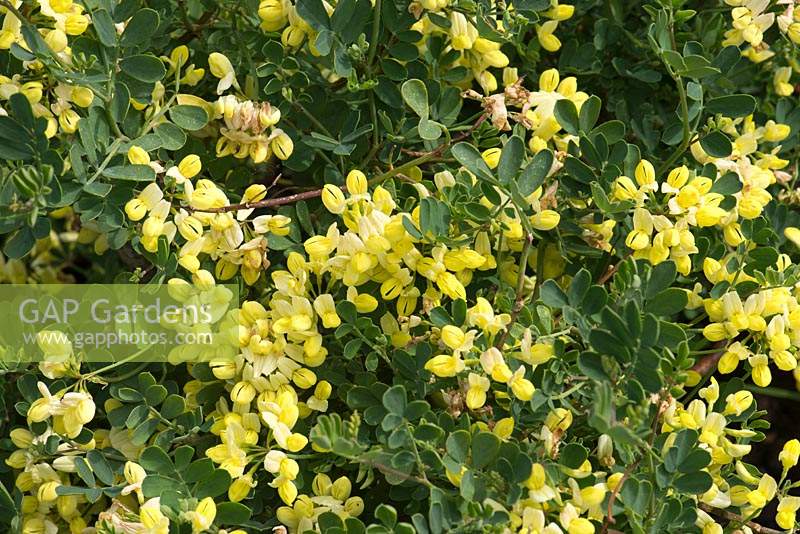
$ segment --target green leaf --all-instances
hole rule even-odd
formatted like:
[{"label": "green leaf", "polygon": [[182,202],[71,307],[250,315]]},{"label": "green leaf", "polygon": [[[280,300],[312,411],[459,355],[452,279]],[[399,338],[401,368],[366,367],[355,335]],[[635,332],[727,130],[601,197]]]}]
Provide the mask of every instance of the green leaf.
[{"label": "green leaf", "polygon": [[8,524],[9,520],[16,515],[16,506],[13,499],[3,483],[0,482],[0,524]]},{"label": "green leaf", "polygon": [[142,492],[146,498],[160,497],[165,491],[174,491],[177,485],[177,481],[168,477],[156,474],[149,474],[142,483]]},{"label": "green leaf", "polygon": [[168,122],[164,122],[155,127],[155,133],[160,138],[163,148],[174,151],[178,150],[184,146],[187,140],[187,137],[183,130],[174,124]]},{"label": "green leaf", "polygon": [[321,532],[332,532],[335,534],[339,533],[343,534],[345,533],[343,521],[339,516],[331,512],[327,511],[318,516],[318,525]]},{"label": "green leaf", "polygon": [[538,189],[544,182],[552,166],[554,158],[553,153],[548,149],[544,149],[537,153],[529,164],[525,168],[521,174],[517,183],[520,194],[524,197],[528,196]]},{"label": "green leaf", "polygon": [[698,471],[693,473],[683,475],[677,478],[674,482],[674,488],[681,493],[690,494],[699,494],[704,493],[710,489],[713,481],[710,475],[704,471]]},{"label": "green leaf", "polygon": [[418,79],[410,79],[403,83],[401,87],[401,94],[405,103],[422,119],[427,119],[429,115],[428,93],[424,82]]},{"label": "green leaf", "polygon": [[155,431],[159,424],[159,420],[155,418],[149,418],[138,426],[136,428],[131,438],[132,443],[136,445],[144,445],[150,438]]},{"label": "green leaf", "polygon": [[701,138],[700,143],[703,150],[711,156],[717,158],[721,158],[728,157],[731,153],[733,148],[730,140],[726,135],[719,131],[714,131]]},{"label": "green leaf", "polygon": [[155,171],[148,165],[122,165],[118,166],[108,167],[102,171],[102,175],[110,179],[136,181],[151,182],[155,180]]},{"label": "green leaf", "polygon": [[662,316],[674,315],[685,309],[688,303],[688,297],[685,290],[677,288],[669,288],[659,293],[647,303],[646,311]]},{"label": "green leaf", "polygon": [[122,46],[134,46],[147,43],[158,28],[160,20],[158,13],[152,9],[146,8],[140,10],[129,20],[121,37],[120,42]]},{"label": "green leaf", "polygon": [[525,146],[523,140],[514,134],[506,143],[502,148],[501,157],[498,166],[497,171],[500,182],[505,184],[511,182],[516,176],[523,161],[525,150]]},{"label": "green leaf", "polygon": [[[0,116],[0,159],[9,160],[28,160],[32,158],[34,153],[32,146],[33,141],[28,132],[20,123],[8,116]],[[22,99],[28,101],[23,96]]]},{"label": "green leaf", "polygon": [[429,313],[429,317],[432,323],[436,326],[440,328],[447,325],[452,324],[453,321],[446,309],[440,306],[436,306],[438,307],[431,309]]},{"label": "green leaf", "polygon": [[172,465],[172,461],[167,453],[160,447],[153,446],[145,448],[139,456],[139,463],[147,472],[154,473],[166,474],[174,472],[176,467]]},{"label": "green leaf", "polygon": [[84,458],[80,457],[76,457],[74,463],[76,472],[81,479],[87,486],[94,487],[96,483],[94,475],[88,463]]},{"label": "green leaf", "polygon": [[385,526],[389,528],[393,528],[397,521],[397,512],[395,508],[389,505],[385,504],[381,504],[376,507],[374,514],[375,518],[381,522]]},{"label": "green leaf", "polygon": [[471,444],[471,462],[473,466],[479,469],[488,465],[495,459],[499,451],[501,443],[499,437],[490,432],[480,432],[473,437]]},{"label": "green leaf", "polygon": [[601,101],[599,97],[593,95],[582,104],[579,116],[579,124],[581,132],[590,132],[595,125],[599,117],[601,109]]},{"label": "green leaf", "polygon": [[577,109],[575,105],[571,100],[565,99],[561,99],[556,102],[554,110],[555,116],[558,122],[566,132],[573,135],[577,135],[579,132],[579,119]]},{"label": "green leaf", "polygon": [[432,197],[426,197],[421,200],[420,205],[420,229],[423,234],[429,234],[433,236],[437,236],[446,235],[448,231],[451,217],[450,208],[443,202],[439,201]]},{"label": "green leaf", "polygon": [[224,502],[217,505],[217,511],[214,523],[218,525],[234,526],[238,526],[242,525],[249,520],[252,514],[252,510],[243,504],[234,502]]},{"label": "green leaf", "polygon": [[450,434],[447,439],[445,445],[447,453],[456,461],[462,463],[466,462],[469,454],[470,446],[470,436],[468,432],[464,430],[458,430]]},{"label": "green leaf", "polygon": [[189,484],[195,483],[210,477],[214,470],[214,465],[210,458],[204,458],[193,461],[182,475],[184,481]]},{"label": "green leaf", "polygon": [[24,256],[34,247],[36,240],[32,230],[28,227],[23,227],[11,236],[6,242],[3,248],[3,251],[6,256],[12,259],[18,259]]},{"label": "green leaf", "polygon": [[611,380],[603,367],[602,358],[600,355],[590,352],[580,354],[577,361],[578,367],[582,373],[595,380],[600,381],[606,381]]},{"label": "green leaf", "polygon": [[671,286],[675,280],[677,273],[676,264],[672,261],[664,261],[653,267],[647,286],[646,297],[651,298]]},{"label": "green leaf", "polygon": [[533,13],[545,10],[551,6],[550,0],[514,0],[511,2],[520,12],[526,12]]},{"label": "green leaf", "polygon": [[742,184],[739,175],[733,172],[729,172],[724,175],[715,181],[712,186],[710,192],[718,193],[724,195],[732,195],[738,192],[742,189]]},{"label": "green leaf", "polygon": [[569,443],[561,449],[559,456],[559,463],[571,469],[577,469],[583,464],[588,457],[588,449],[577,443]]},{"label": "green leaf", "polygon": [[99,9],[92,14],[93,26],[98,35],[100,42],[107,47],[116,47],[117,43],[117,34],[113,19],[107,10],[103,9]]},{"label": "green leaf", "polygon": [[336,309],[337,313],[345,323],[355,323],[358,317],[358,314],[355,305],[351,302],[343,300],[336,304]]},{"label": "green leaf", "polygon": [[197,487],[196,497],[200,499],[207,497],[216,497],[228,491],[231,482],[231,478],[228,472],[223,469],[215,469],[211,476],[203,480],[201,480]]},{"label": "green leaf", "polygon": [[83,496],[90,503],[96,502],[103,494],[103,490],[100,488],[88,488],[72,486],[59,486],[56,490],[57,495],[76,495]]},{"label": "green leaf", "polygon": [[125,83],[117,82],[114,87],[114,92],[110,106],[110,109],[112,117],[116,122],[120,122],[124,121],[130,106],[130,92]]},{"label": "green leaf", "polygon": [[719,113],[726,117],[733,118],[748,116],[754,112],[756,107],[757,101],[753,96],[744,94],[731,95],[714,98],[707,101],[705,108],[708,113],[715,114]]},{"label": "green leaf", "polygon": [[134,78],[143,82],[153,83],[161,80],[166,75],[166,70],[161,60],[154,56],[149,54],[143,54],[141,55],[135,55],[123,58],[120,63],[120,67],[125,73]]},{"label": "green leaf", "polygon": [[494,181],[494,176],[493,174],[482,158],[480,152],[471,144],[465,142],[461,142],[453,146],[451,150],[454,157],[471,172],[479,178],[485,180]]},{"label": "green leaf", "polygon": [[163,417],[167,419],[173,419],[186,411],[186,405],[183,397],[175,394],[170,394],[164,401],[160,408],[160,412]]},{"label": "green leaf", "polygon": [[167,389],[163,386],[159,384],[155,384],[157,385],[152,385],[146,389],[145,394],[145,400],[148,405],[152,407],[155,407],[159,405],[163,402],[167,395]]},{"label": "green leaf", "polygon": [[421,138],[428,141],[432,141],[440,138],[442,134],[442,127],[434,121],[425,118],[421,118],[418,124],[418,131]]},{"label": "green leaf", "polygon": [[540,297],[543,303],[548,306],[558,308],[562,308],[568,305],[569,303],[567,296],[554,280],[546,280],[542,285],[540,289]]},{"label": "green leaf", "polygon": [[97,478],[106,485],[110,486],[114,484],[115,480],[114,473],[104,455],[98,450],[91,450],[87,452],[87,460]]},{"label": "green leaf", "polygon": [[386,390],[382,398],[383,405],[390,413],[403,416],[407,405],[406,392],[405,387],[401,385],[396,385]]},{"label": "green leaf", "polygon": [[207,112],[201,107],[189,105],[180,105],[170,108],[169,112],[171,120],[178,126],[186,130],[193,131],[203,128],[207,123],[209,119]]},{"label": "green leaf", "polygon": [[617,120],[614,120],[603,123],[592,130],[591,135],[593,137],[602,134],[605,138],[608,144],[611,145],[623,139],[626,133],[626,125],[621,121]]},{"label": "green leaf", "polygon": [[702,449],[695,449],[682,461],[678,467],[678,470],[683,473],[693,473],[705,468],[711,463],[711,455],[706,451]]},{"label": "green leaf", "polygon": [[564,170],[574,178],[580,182],[588,184],[594,181],[596,177],[591,167],[576,157],[570,156],[566,159],[564,166]]},{"label": "green leaf", "polygon": [[321,0],[298,0],[296,3],[297,14],[314,29],[319,32],[331,29],[331,23],[327,12]]}]

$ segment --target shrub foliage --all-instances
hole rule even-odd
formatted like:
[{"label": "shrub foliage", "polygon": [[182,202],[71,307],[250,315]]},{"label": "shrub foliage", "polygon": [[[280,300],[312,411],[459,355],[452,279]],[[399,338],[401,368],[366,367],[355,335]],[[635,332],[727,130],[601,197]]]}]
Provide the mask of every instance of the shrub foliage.
[{"label": "shrub foliage", "polygon": [[577,0],[575,5],[541,0],[0,0],[0,282],[19,284],[110,282],[188,288],[212,299],[221,283],[238,285],[241,298],[220,321],[233,335],[198,357],[195,346],[176,347],[160,363],[87,363],[80,348],[39,341],[42,353],[60,358],[36,365],[2,365],[0,524],[23,534],[304,532],[359,533],[519,532],[527,534],[793,532],[800,499],[791,471],[800,457],[800,441],[788,440],[770,473],[747,461],[753,445],[763,440],[770,414],[758,410],[753,394],[794,395],[771,384],[773,376],[797,377],[800,342],[800,217],[797,83],[800,13],[793,0]]}]

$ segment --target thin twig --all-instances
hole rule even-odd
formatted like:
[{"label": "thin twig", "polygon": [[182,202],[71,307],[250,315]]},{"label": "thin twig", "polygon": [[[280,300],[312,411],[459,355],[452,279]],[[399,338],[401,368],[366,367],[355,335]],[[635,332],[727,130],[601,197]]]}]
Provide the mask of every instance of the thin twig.
[{"label": "thin twig", "polygon": [[[692,370],[703,376],[704,376],[716,369],[717,364],[726,351],[724,350],[719,350],[711,354],[706,355],[701,358],[692,366]],[[715,343],[714,348],[719,348],[727,345],[725,341]]]},{"label": "thin twig", "polygon": [[616,264],[599,278],[598,285],[602,285],[609,281],[619,269],[624,261],[631,255],[628,254],[624,257]]},{"label": "thin twig", "polygon": [[[469,129],[458,135],[453,138],[450,143],[451,144],[462,141],[467,138],[488,118],[488,114],[482,114],[478,119]],[[408,155],[417,157],[426,154],[428,152],[418,151],[406,150],[401,148],[401,152]]]},{"label": "thin twig", "polygon": [[[627,467],[622,477],[610,495],[607,507],[607,514],[604,520],[600,534],[608,534],[610,525],[616,522],[613,516],[613,505],[625,482],[643,459],[641,457]],[[666,411],[667,405],[661,401],[661,396],[659,393],[658,400],[658,407],[651,426],[651,433],[648,442],[648,448],[651,448],[654,442],[659,421],[662,414]]]},{"label": "thin twig", "polygon": [[751,521],[747,521],[745,518],[738,514],[724,510],[712,507],[700,502],[699,507],[708,513],[735,523],[745,525],[751,529],[755,534],[782,534],[785,532],[760,525]]},{"label": "thin twig", "polygon": [[[303,200],[313,199],[321,196],[323,188],[297,193],[292,195],[253,202],[240,203],[214,208],[199,209],[186,206],[187,211],[195,212],[218,213],[247,209],[253,209],[271,207],[294,203]],[[379,184],[393,177],[404,173],[408,170],[423,163],[428,162],[443,154],[454,142],[464,137],[458,136],[452,140],[444,143],[430,152],[426,152],[416,158],[397,167],[393,168],[378,176],[369,180],[370,185]],[[486,116],[482,115],[469,131],[470,132],[485,120]]]}]

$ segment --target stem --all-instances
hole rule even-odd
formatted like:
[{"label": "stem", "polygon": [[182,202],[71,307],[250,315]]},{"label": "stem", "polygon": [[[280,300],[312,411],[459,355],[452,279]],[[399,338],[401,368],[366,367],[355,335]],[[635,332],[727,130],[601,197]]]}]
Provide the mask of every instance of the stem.
[{"label": "stem", "polygon": [[[515,295],[516,296],[511,315],[511,319],[503,332],[496,341],[494,345],[497,349],[502,349],[511,329],[524,306],[525,300],[524,290],[525,274],[528,260],[532,247],[532,243],[533,235],[527,234],[521,255]],[[524,217],[524,213],[520,216]]]},{"label": "stem", "polygon": [[111,110],[111,98],[105,102],[105,112],[106,118],[112,131],[117,138],[124,140],[128,140],[127,136],[124,135],[116,121],[112,115]]},{"label": "stem", "polygon": [[117,138],[112,144],[109,149],[109,152],[106,157],[101,163],[99,167],[97,167],[96,171],[92,176],[87,182],[87,184],[93,183],[100,175],[110,162],[113,157],[117,155],[119,149],[123,142],[123,138]]},{"label": "stem", "polygon": [[745,384],[744,388],[756,394],[758,394],[772,397],[800,402],[800,392],[785,389],[777,387],[761,387],[750,384]]},{"label": "stem", "polygon": [[689,117],[687,97],[681,76],[674,76],[678,89],[681,111],[681,118],[683,125],[683,138],[681,143],[673,153],[659,168],[657,175],[663,175],[685,152],[689,146],[691,138],[691,132],[689,126]]},{"label": "stem", "polygon": [[[673,71],[671,67],[666,61],[663,56],[659,57],[670,75],[676,83],[679,96],[680,104],[681,117],[683,129],[683,135],[681,143],[668,159],[660,166],[657,172],[657,176],[663,175],[685,152],[688,147],[689,147],[692,135],[690,128],[688,101],[686,91],[683,82],[682,77]],[[670,34],[672,42],[672,47],[676,48],[673,23],[670,19]]]},{"label": "stem", "polygon": [[[323,188],[313,190],[282,197],[253,202],[234,204],[217,208],[199,209],[188,207],[186,209],[193,212],[216,213],[226,212],[244,209],[253,209],[278,206],[314,198],[321,196]],[[459,141],[466,137],[486,119],[485,113],[478,120],[469,131],[446,142],[435,149],[401,165],[383,173],[369,180],[370,185],[379,184],[418,165],[428,162],[437,158],[448,149],[453,142]],[[530,224],[522,214],[522,223]]]},{"label": "stem", "polygon": [[310,122],[324,134],[331,138],[335,138],[333,134],[312,114],[306,109],[303,105],[296,101],[293,102],[293,103],[297,109],[301,111],[309,120]]},{"label": "stem", "polygon": [[118,361],[82,376],[82,380],[88,379],[113,369],[119,366],[129,362],[133,360],[145,352],[149,347],[145,347],[137,352]]},{"label": "stem", "polygon": [[743,524],[749,527],[754,533],[761,534],[783,534],[784,531],[777,530],[754,523],[737,514],[728,511],[715,508],[702,503],[700,503],[699,507],[708,513],[735,523]]},{"label": "stem", "polygon": [[380,32],[381,14],[382,5],[381,0],[375,0],[373,23],[367,59],[367,64],[371,67],[377,51],[377,44]]}]

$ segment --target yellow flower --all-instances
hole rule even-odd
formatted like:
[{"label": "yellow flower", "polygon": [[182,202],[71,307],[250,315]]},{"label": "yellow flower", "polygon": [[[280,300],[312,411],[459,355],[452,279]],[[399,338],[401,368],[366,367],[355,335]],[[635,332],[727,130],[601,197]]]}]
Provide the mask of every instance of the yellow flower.
[{"label": "yellow flower", "polygon": [[251,475],[247,474],[233,481],[230,486],[228,492],[228,499],[233,502],[238,502],[246,498],[252,488],[256,487],[256,483]]},{"label": "yellow flower", "polygon": [[525,366],[520,366],[512,375],[508,380],[508,384],[511,388],[513,393],[518,399],[526,402],[532,399],[535,392],[535,388],[532,382],[525,378],[524,379],[525,370]]},{"label": "yellow flower", "polygon": [[490,382],[488,378],[471,372],[468,377],[468,388],[465,401],[468,408],[475,410],[480,408],[486,403],[486,393],[490,387]]},{"label": "yellow flower", "polygon": [[[68,47],[68,37],[61,29],[53,29],[46,34],[45,41],[49,48],[56,53],[61,53]],[[0,48],[8,48],[6,47],[0,46]]]},{"label": "yellow flower", "polygon": [[346,199],[341,189],[335,185],[331,184],[326,184],[323,188],[321,198],[323,203],[328,210],[329,211],[334,214],[340,214],[344,212],[346,205]]},{"label": "yellow flower", "polygon": [[130,163],[136,165],[149,165],[150,161],[151,161],[149,155],[145,150],[138,146],[135,145],[130,147],[127,153],[127,157]]},{"label": "yellow flower", "polygon": [[780,67],[775,70],[773,81],[774,88],[777,94],[784,97],[792,95],[794,91],[794,87],[790,82],[793,71],[792,67]]},{"label": "yellow flower", "polygon": [[782,450],[779,454],[779,459],[785,471],[797,465],[798,461],[800,458],[800,441],[793,439],[785,443]]},{"label": "yellow flower", "polygon": [[635,170],[635,178],[640,187],[642,187],[648,190],[655,190],[656,186],[655,174],[655,170],[652,164],[647,160],[641,160],[638,164]]},{"label": "yellow flower", "polygon": [[568,534],[595,534],[595,528],[591,521],[585,518],[579,517],[570,522],[568,529]]},{"label": "yellow flower", "polygon": [[216,516],[216,506],[214,500],[210,497],[206,497],[200,501],[195,509],[191,514],[193,533],[200,533],[205,531],[210,528]]},{"label": "yellow flower", "polygon": [[439,355],[430,359],[424,366],[426,370],[439,377],[453,377],[465,368],[465,365],[462,359],[453,355]]},{"label": "yellow flower", "polygon": [[552,210],[544,210],[531,216],[530,221],[533,227],[538,230],[544,231],[548,231],[558,226],[560,219],[560,215],[556,212]]},{"label": "yellow flower", "polygon": [[799,508],[800,510],[800,497],[787,495],[780,499],[777,509],[777,513],[775,517],[776,523],[782,528],[788,530],[794,529],[796,520],[796,513]]},{"label": "yellow flower", "polygon": [[483,160],[490,169],[494,169],[498,166],[502,152],[500,148],[496,147],[485,150],[481,155]]},{"label": "yellow flower", "polygon": [[346,181],[347,190],[350,195],[365,195],[368,191],[368,182],[365,174],[359,170],[351,170],[348,174],[345,181]]},{"label": "yellow flower", "polygon": [[202,169],[202,163],[198,155],[193,154],[189,154],[182,159],[178,165],[178,169],[185,178],[192,178],[199,174]]},{"label": "yellow flower", "polygon": [[167,534],[169,530],[169,520],[161,511],[159,498],[152,498],[147,501],[140,507],[139,514],[139,518],[143,526],[151,532],[155,534]]},{"label": "yellow flower", "polygon": [[209,55],[208,60],[211,74],[220,80],[217,87],[217,94],[221,94],[232,86],[238,88],[238,84],[236,80],[234,69],[229,59],[224,55],[218,52],[214,52]]},{"label": "yellow flower", "polygon": [[784,229],[784,236],[793,243],[800,248],[800,228],[790,226]]},{"label": "yellow flower", "polygon": [[492,432],[502,440],[506,440],[510,438],[513,432],[514,428],[514,421],[513,417],[507,417],[498,421],[492,430]]},{"label": "yellow flower", "polygon": [[723,412],[723,415],[728,415],[735,414],[736,416],[740,415],[751,406],[754,400],[753,393],[743,390],[736,393],[728,395],[726,398],[726,406]]},{"label": "yellow flower", "polygon": [[769,360],[766,354],[757,354],[749,357],[748,361],[752,368],[752,374],[754,383],[761,387],[767,387],[771,382],[771,374],[769,366]]},{"label": "yellow flower", "polygon": [[286,133],[280,132],[270,143],[270,148],[279,160],[285,160],[289,158],[293,152],[293,141]]},{"label": "yellow flower", "polygon": [[556,408],[548,414],[545,420],[545,424],[553,433],[557,430],[566,431],[571,425],[573,420],[573,416],[572,412],[564,408]]},{"label": "yellow flower", "polygon": [[87,16],[78,14],[69,14],[64,23],[64,31],[69,35],[75,36],[83,34],[88,27],[89,21]]},{"label": "yellow flower", "polygon": [[787,138],[791,133],[791,127],[786,124],[777,123],[772,120],[770,120],[765,124],[763,137],[765,141],[772,142],[779,142]]},{"label": "yellow flower", "polygon": [[87,87],[74,87],[71,92],[71,98],[74,103],[79,106],[85,108],[89,107],[93,101],[94,97],[92,90]]},{"label": "yellow flower", "polygon": [[558,20],[550,20],[540,25],[537,25],[536,30],[538,40],[543,49],[550,52],[557,52],[561,47],[561,42],[554,34],[558,24]]},{"label": "yellow flower", "polygon": [[52,481],[48,481],[39,486],[38,490],[36,495],[39,501],[43,503],[54,502],[58,498],[58,494],[56,492],[57,488],[62,485],[58,482]]}]

